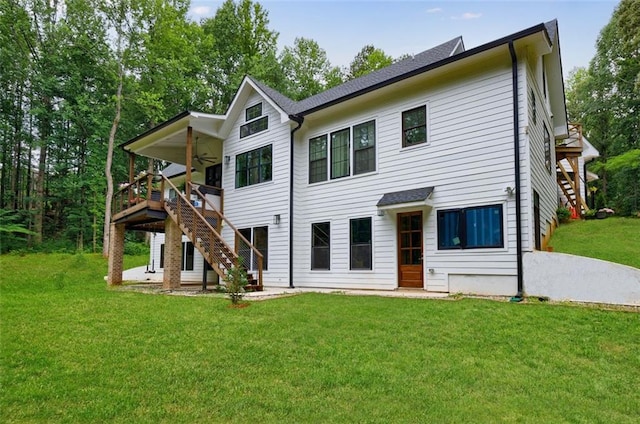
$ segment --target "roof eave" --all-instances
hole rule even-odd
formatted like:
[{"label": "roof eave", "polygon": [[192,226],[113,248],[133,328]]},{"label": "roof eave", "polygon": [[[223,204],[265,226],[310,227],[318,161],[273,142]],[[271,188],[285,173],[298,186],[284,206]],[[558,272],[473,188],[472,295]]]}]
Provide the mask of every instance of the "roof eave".
[{"label": "roof eave", "polygon": [[301,116],[305,116],[357,97],[393,84],[440,67],[444,66],[493,49],[517,40],[542,32],[549,43],[550,37],[544,24],[539,24],[499,39],[449,57],[444,59],[395,77],[338,98],[321,105],[302,111],[298,111],[297,115]]}]

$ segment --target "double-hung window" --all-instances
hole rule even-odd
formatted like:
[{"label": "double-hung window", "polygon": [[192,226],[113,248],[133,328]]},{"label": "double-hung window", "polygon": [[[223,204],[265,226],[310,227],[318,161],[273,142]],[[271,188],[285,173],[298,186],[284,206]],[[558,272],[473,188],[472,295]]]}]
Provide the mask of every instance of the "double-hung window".
[{"label": "double-hung window", "polygon": [[309,183],[313,183],[321,181],[326,181],[327,177],[327,159],[328,155],[327,146],[327,135],[322,135],[309,140]]},{"label": "double-hung window", "polygon": [[311,270],[330,270],[330,222],[312,223],[312,227]]},{"label": "double-hung window", "polygon": [[402,146],[407,147],[420,144],[427,142],[427,116],[426,107],[424,105],[413,109],[402,112]]},{"label": "double-hung window", "polygon": [[353,127],[354,162],[354,175],[375,171],[375,121],[370,121]]},{"label": "double-hung window", "polygon": [[442,250],[453,249],[496,248],[504,247],[503,230],[503,205],[490,205],[485,206],[458,209],[444,210],[438,211],[437,217],[438,221],[438,249]]},{"label": "double-hung window", "polygon": [[325,181],[329,178],[335,179],[376,171],[376,140],[375,119],[367,122],[309,139],[309,184]]},{"label": "double-hung window", "polygon": [[372,270],[372,221],[370,217],[365,218],[350,219],[350,270]]},{"label": "double-hung window", "polygon": [[247,152],[240,154],[236,156],[236,174],[235,187],[238,188],[265,182],[272,180],[272,145],[269,145]]},{"label": "double-hung window", "polygon": [[262,116],[262,103],[257,104],[245,109],[245,119],[246,123],[240,127],[240,138],[242,138],[261,132],[268,129],[268,116]]},{"label": "double-hung window", "polygon": [[[181,255],[181,271],[190,271],[194,270],[194,254],[195,252],[193,243],[189,242],[182,242]],[[163,243],[160,247],[160,261],[159,268],[164,268],[165,254],[165,244]]]},{"label": "double-hung window", "polygon": [[350,128],[331,133],[330,140],[331,138],[331,179],[341,178],[350,175]]}]

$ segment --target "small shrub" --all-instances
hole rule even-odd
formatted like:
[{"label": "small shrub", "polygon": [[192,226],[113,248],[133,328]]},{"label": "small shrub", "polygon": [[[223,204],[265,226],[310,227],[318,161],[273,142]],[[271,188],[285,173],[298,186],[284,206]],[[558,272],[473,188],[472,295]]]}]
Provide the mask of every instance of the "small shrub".
[{"label": "small shrub", "polygon": [[226,292],[229,296],[233,305],[237,305],[242,299],[245,292],[245,288],[248,283],[247,271],[242,267],[240,262],[237,264],[232,266],[228,271],[224,278]]},{"label": "small shrub", "polygon": [[569,209],[565,207],[558,207],[556,211],[557,219],[558,217],[559,222],[563,223],[568,221],[571,215],[571,213]]}]

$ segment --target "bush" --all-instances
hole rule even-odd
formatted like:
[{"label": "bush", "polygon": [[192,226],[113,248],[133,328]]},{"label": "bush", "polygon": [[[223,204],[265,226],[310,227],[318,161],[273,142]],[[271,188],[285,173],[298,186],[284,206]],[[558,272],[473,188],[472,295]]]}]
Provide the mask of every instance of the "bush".
[{"label": "bush", "polygon": [[233,305],[237,305],[242,299],[245,292],[245,288],[248,283],[247,271],[241,265],[240,260],[237,264],[232,266],[227,272],[224,278],[226,294],[228,293]]},{"label": "bush", "polygon": [[133,256],[144,255],[149,255],[149,246],[142,242],[125,241],[124,248],[124,254]]},{"label": "bush", "polygon": [[571,213],[569,209],[565,207],[558,207],[556,211],[557,219],[558,217],[559,222],[563,223],[568,221],[571,215]]}]

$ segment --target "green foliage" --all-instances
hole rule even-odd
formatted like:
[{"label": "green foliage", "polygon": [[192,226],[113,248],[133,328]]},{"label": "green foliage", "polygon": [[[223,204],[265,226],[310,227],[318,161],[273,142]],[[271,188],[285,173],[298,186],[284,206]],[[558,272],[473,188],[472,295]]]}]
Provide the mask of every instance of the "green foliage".
[{"label": "green foliage", "polygon": [[576,220],[567,225],[563,225],[554,231],[550,243],[556,252],[568,253],[583,256],[605,260],[635,267],[640,269],[640,236],[640,219],[619,217],[612,216],[606,219],[587,220],[583,221]]},{"label": "green foliage", "polygon": [[296,38],[293,47],[285,47],[282,52],[279,59],[286,77],[286,86],[285,93],[291,98],[295,100],[301,100],[323,91],[331,86],[336,85],[342,82],[341,73],[339,68],[332,67],[327,57],[326,53],[314,40],[303,38]]},{"label": "green foliage", "polygon": [[558,207],[556,211],[556,215],[560,223],[561,222],[566,222],[570,219],[571,213],[569,209],[565,207]]},{"label": "green foliage", "polygon": [[[433,422],[587,422],[636,423],[640,385],[640,330],[637,313],[535,302],[518,304],[475,299],[452,301],[321,294],[308,294],[260,302],[240,311],[228,311],[228,302],[214,295],[194,297],[149,295],[105,288],[106,261],[98,255],[29,255],[22,257],[0,255],[0,320],[2,324],[0,414],[1,422],[258,422],[262,423],[355,422],[404,423]],[[139,258],[125,257],[128,266]]]},{"label": "green foliage", "polygon": [[640,55],[637,25],[640,12],[640,3],[636,0],[622,0],[614,12],[608,24],[603,28],[597,41],[597,50],[587,69],[573,70],[567,82],[567,107],[570,120],[583,123],[588,140],[599,150],[601,156],[598,160],[602,165],[590,164],[590,169],[599,174],[600,178],[596,183],[611,207],[621,214],[628,215],[640,210],[640,165],[637,152],[640,147]]},{"label": "green foliage", "polygon": [[232,304],[237,305],[242,299],[245,292],[245,288],[248,284],[248,279],[246,269],[241,264],[240,259],[238,264],[232,266],[227,272],[224,278],[225,286],[225,291],[229,296]]},{"label": "green foliage", "polygon": [[372,45],[366,45],[361,50],[354,58],[349,67],[349,79],[354,79],[387,66],[393,63],[393,58],[385,54],[383,50],[376,48]]}]

